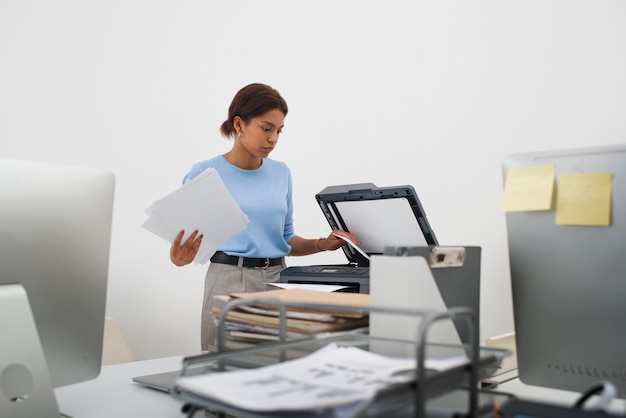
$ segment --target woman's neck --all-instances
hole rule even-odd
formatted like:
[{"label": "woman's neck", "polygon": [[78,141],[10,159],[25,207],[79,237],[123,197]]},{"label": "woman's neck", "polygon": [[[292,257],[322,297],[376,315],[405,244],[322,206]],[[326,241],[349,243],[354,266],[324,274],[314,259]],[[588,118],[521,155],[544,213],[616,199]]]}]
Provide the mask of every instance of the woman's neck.
[{"label": "woman's neck", "polygon": [[257,170],[262,165],[263,159],[249,155],[242,155],[232,150],[224,154],[224,157],[232,164],[237,167],[241,169],[248,170]]}]

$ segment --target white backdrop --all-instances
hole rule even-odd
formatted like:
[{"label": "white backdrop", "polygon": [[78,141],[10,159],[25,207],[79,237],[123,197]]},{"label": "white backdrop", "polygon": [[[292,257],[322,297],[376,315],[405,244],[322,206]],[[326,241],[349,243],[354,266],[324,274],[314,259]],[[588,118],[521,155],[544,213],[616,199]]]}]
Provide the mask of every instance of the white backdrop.
[{"label": "white backdrop", "polygon": [[[199,351],[199,316],[205,266],[174,267],[168,260],[169,244],[141,228],[146,206],[177,187],[191,164],[227,150],[231,145],[217,133],[234,92],[249,82],[266,82],[279,90],[291,106],[283,136],[271,157],[288,162],[294,177],[297,233],[308,238],[325,235],[329,229],[313,196],[327,185],[372,182],[379,186],[414,185],[441,244],[482,246],[482,338],[513,330],[504,216],[500,209],[502,183],[500,159],[511,153],[625,142],[626,134],[626,2],[619,0],[447,0],[433,1],[319,0],[315,2],[235,0],[128,0],[88,1],[2,0],[0,4],[0,156],[108,168],[116,173],[117,185],[107,310],[117,319],[136,358],[143,359]],[[341,252],[289,259],[289,265],[346,261]]]}]

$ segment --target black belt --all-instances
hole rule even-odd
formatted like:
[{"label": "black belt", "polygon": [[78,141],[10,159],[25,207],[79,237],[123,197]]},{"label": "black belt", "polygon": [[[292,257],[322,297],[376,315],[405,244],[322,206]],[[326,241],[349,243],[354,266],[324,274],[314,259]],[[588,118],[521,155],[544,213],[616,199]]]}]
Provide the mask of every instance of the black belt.
[{"label": "black belt", "polygon": [[282,265],[283,261],[283,258],[253,258],[234,256],[229,255],[221,251],[217,251],[211,258],[209,261],[222,264],[235,265],[235,266],[239,265],[240,259],[244,259],[242,265],[243,267],[264,269],[271,266]]}]

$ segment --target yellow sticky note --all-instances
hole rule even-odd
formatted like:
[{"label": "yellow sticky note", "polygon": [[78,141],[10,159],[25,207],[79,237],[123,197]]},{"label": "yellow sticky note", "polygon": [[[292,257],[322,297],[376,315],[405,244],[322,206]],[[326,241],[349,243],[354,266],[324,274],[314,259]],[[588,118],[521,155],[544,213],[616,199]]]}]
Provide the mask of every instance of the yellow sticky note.
[{"label": "yellow sticky note", "polygon": [[560,175],[558,184],[556,210],[555,223],[559,225],[609,226],[611,222],[612,173],[569,173]]},{"label": "yellow sticky note", "polygon": [[554,164],[541,165],[521,168],[509,169],[507,173],[502,204],[502,210],[507,212],[512,211],[523,211],[550,210],[552,206],[552,199],[554,187],[554,178],[555,168]]}]

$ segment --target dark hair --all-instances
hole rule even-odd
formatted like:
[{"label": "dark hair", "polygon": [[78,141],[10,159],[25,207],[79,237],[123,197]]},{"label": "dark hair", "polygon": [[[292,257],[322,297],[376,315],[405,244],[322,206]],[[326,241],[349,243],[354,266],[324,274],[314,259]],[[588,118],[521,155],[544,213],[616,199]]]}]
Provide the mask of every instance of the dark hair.
[{"label": "dark hair", "polygon": [[287,104],[278,91],[267,85],[258,83],[254,83],[244,87],[235,95],[230,105],[228,113],[228,119],[221,124],[220,131],[224,137],[234,137],[236,132],[233,124],[235,116],[239,116],[243,120],[245,124],[249,123],[251,119],[262,115],[271,110],[278,109],[286,116],[288,112]]}]

